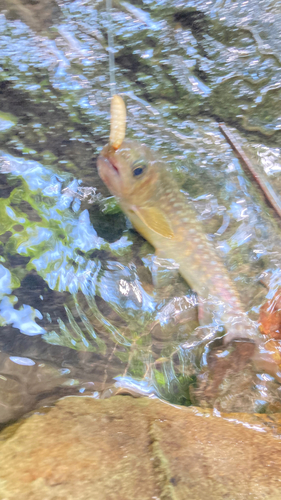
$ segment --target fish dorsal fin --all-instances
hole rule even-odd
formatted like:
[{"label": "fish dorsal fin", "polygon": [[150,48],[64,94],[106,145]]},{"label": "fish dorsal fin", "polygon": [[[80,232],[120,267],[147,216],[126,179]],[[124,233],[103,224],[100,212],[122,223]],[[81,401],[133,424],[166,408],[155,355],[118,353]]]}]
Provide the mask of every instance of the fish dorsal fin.
[{"label": "fish dorsal fin", "polygon": [[154,207],[145,207],[141,208],[137,207],[133,207],[132,209],[145,225],[153,231],[158,234],[166,238],[171,239],[175,236],[173,232],[169,221],[166,217],[158,208]]}]

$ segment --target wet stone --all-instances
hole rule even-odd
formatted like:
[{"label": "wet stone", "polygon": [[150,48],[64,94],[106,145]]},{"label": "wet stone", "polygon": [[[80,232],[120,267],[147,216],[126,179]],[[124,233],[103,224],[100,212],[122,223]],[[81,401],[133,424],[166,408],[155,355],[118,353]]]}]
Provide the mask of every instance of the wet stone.
[{"label": "wet stone", "polygon": [[257,401],[256,403],[257,395],[254,389],[256,380],[256,376],[252,369],[252,360],[255,349],[255,344],[251,342],[243,341],[241,342],[234,342],[226,347],[221,346],[213,348],[208,355],[208,368],[199,375],[197,381],[197,386],[193,393],[193,398],[203,407],[214,407],[221,411],[239,411],[243,412],[248,411],[254,412],[258,410]]},{"label": "wet stone", "polygon": [[36,31],[41,31],[49,27],[57,20],[60,13],[60,10],[56,1],[54,0],[0,0],[0,10],[5,11],[7,18],[12,20],[15,19],[20,19]]},{"label": "wet stone", "polygon": [[228,498],[234,500],[248,500],[248,498],[278,500],[281,494],[279,475],[281,466],[280,416],[233,414],[213,416],[212,412],[194,408],[180,408],[145,398],[135,399],[129,396],[117,396],[102,401],[89,398],[67,398],[58,402],[54,408],[34,414],[20,423],[5,429],[0,435],[0,498],[10,500],[65,499],[86,500],[95,498],[101,500],[128,500],[133,498],[137,500],[185,500],[189,498],[193,500],[222,500]]}]

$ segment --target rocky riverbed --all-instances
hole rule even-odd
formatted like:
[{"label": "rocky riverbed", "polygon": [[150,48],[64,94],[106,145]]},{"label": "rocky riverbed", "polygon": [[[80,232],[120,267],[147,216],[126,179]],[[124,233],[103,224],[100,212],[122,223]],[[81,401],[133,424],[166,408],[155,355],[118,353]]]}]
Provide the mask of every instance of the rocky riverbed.
[{"label": "rocky riverbed", "polygon": [[137,500],[184,500],[188,498],[195,500],[221,500],[225,499],[238,500],[256,499],[278,500],[281,494],[280,475],[281,461],[280,416],[232,414],[217,414],[197,408],[179,408],[154,399],[117,396],[102,401],[89,398],[66,398],[58,402],[55,407],[39,411],[0,433],[0,499],[42,500],[68,499],[79,500],[125,500],[133,498]]}]

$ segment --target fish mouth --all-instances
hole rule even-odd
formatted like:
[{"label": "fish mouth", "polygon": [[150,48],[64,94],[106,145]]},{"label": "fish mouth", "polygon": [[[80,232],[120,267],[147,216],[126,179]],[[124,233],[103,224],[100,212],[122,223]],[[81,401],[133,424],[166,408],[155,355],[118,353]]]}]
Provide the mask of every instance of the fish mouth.
[{"label": "fish mouth", "polygon": [[107,186],[112,193],[118,195],[119,187],[121,179],[120,173],[115,161],[111,158],[101,155],[100,155],[97,161],[97,166],[99,175],[102,180]]},{"label": "fish mouth", "polygon": [[108,158],[108,162],[109,162],[111,166],[118,175],[120,175],[119,169],[118,168],[116,164],[113,159]]},{"label": "fish mouth", "polygon": [[114,159],[100,155],[98,159],[97,164],[99,172],[105,169],[106,170],[110,169],[112,170],[119,175],[120,175],[119,170]]}]

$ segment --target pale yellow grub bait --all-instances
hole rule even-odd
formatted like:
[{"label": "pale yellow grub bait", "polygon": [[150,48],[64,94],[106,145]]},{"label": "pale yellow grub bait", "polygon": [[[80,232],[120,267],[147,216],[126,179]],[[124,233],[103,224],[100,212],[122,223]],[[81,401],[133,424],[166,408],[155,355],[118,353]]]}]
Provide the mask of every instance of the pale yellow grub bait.
[{"label": "pale yellow grub bait", "polygon": [[116,151],[120,147],[122,143],[125,138],[126,126],[126,109],[125,104],[123,100],[119,95],[115,94],[111,100],[111,114],[110,137],[110,144]]}]

